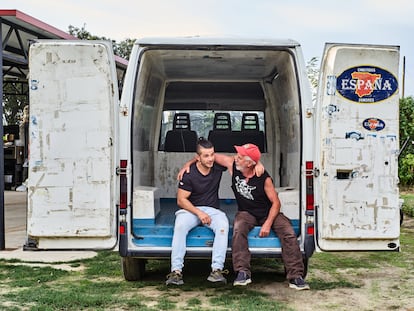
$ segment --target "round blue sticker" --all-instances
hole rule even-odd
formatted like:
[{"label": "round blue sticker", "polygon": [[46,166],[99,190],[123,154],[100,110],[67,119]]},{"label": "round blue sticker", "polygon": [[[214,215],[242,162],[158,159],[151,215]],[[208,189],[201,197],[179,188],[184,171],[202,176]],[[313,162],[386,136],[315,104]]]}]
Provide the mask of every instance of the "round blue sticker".
[{"label": "round blue sticker", "polygon": [[358,67],[353,67],[346,70],[339,75],[336,80],[336,88],[339,94],[348,99],[355,102],[368,104],[377,102],[388,98],[396,92],[398,88],[398,82],[395,76],[386,70],[373,66],[356,66]]},{"label": "round blue sticker", "polygon": [[380,131],[384,129],[385,127],[385,123],[383,120],[376,118],[368,118],[364,120],[362,125],[366,130],[373,131]]}]

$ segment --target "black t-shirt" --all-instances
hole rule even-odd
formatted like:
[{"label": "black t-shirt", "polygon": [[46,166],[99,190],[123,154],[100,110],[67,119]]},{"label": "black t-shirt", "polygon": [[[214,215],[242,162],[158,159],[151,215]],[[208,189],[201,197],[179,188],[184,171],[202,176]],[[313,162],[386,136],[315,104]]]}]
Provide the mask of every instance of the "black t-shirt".
[{"label": "black t-shirt", "polygon": [[246,182],[246,179],[240,171],[236,169],[235,163],[233,163],[232,187],[238,206],[239,211],[246,211],[256,217],[259,222],[263,220],[267,217],[272,204],[268,198],[264,190],[265,180],[270,176],[266,170],[259,178],[255,175]]},{"label": "black t-shirt", "polygon": [[213,207],[218,209],[220,207],[219,202],[218,192],[220,181],[222,176],[222,172],[227,169],[217,164],[214,164],[210,171],[208,175],[201,174],[194,162],[190,167],[190,173],[185,173],[182,179],[179,183],[179,188],[187,191],[192,192],[188,200],[195,206],[208,206]]}]

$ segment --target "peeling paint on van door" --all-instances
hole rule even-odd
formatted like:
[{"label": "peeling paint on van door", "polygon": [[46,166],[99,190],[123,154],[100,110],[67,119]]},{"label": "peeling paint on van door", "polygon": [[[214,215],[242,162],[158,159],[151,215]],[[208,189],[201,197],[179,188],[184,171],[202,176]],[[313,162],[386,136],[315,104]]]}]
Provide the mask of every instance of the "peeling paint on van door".
[{"label": "peeling paint on van door", "polygon": [[319,92],[317,107],[315,158],[318,174],[315,191],[317,232],[316,238],[319,249],[324,251],[343,250],[399,250],[399,194],[398,190],[399,112],[398,80],[399,60],[399,48],[391,46],[371,46],[327,44],[325,48]]},{"label": "peeling paint on van door", "polygon": [[104,41],[40,41],[33,44],[30,49],[30,108],[29,141],[30,148],[29,163],[27,235],[37,247],[50,249],[111,248],[116,245],[116,214],[114,189],[115,175],[116,110],[118,106],[117,80],[111,45]]}]

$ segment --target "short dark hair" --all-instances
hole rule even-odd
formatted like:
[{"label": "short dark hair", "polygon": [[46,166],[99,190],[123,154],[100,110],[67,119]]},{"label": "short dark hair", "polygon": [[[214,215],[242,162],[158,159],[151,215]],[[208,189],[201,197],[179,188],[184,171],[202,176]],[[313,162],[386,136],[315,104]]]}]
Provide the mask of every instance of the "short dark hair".
[{"label": "short dark hair", "polygon": [[203,137],[200,137],[197,142],[197,153],[200,154],[200,147],[207,149],[214,148],[214,145],[208,140]]}]

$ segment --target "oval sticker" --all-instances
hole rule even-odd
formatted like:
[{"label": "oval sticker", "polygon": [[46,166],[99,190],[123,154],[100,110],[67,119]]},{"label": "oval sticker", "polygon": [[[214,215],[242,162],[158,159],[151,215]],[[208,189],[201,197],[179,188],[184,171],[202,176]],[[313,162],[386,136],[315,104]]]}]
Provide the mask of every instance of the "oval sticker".
[{"label": "oval sticker", "polygon": [[380,131],[384,129],[385,127],[385,123],[383,120],[376,118],[368,118],[363,121],[363,124],[362,124],[365,129],[371,131]]},{"label": "oval sticker", "polygon": [[336,82],[336,88],[340,95],[354,102],[371,104],[386,99],[393,95],[398,90],[398,82],[395,76],[386,70],[373,66],[358,66],[347,69],[338,76]]}]

